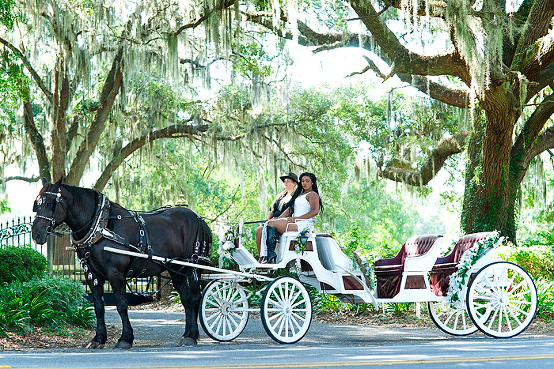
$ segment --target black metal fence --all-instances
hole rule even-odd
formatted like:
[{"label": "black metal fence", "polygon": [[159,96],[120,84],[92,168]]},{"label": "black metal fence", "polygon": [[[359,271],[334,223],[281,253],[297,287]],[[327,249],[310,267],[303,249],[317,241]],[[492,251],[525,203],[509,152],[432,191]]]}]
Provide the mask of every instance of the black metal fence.
[{"label": "black metal fence", "polygon": [[18,217],[17,220],[15,218],[10,221],[6,221],[5,223],[0,223],[0,247],[12,245],[16,246],[20,245],[31,244],[31,232],[32,220],[31,216],[27,217]]},{"label": "black metal fence", "polygon": [[[46,245],[38,245],[33,242],[31,236],[32,218],[30,217],[20,217],[11,221],[4,222],[0,223],[0,248],[10,246],[30,246],[42,254],[47,258],[50,272],[57,275],[62,275],[69,278],[80,281],[84,284],[87,293],[90,293],[81,265],[71,244],[71,232],[68,227],[63,224],[55,230],[63,235],[61,236],[49,235]],[[139,303],[153,299],[155,293],[161,286],[161,277],[155,276],[153,277],[133,279],[128,280],[128,288],[133,296],[128,296],[129,304]],[[107,282],[104,286],[106,304],[111,305],[111,286]]]}]

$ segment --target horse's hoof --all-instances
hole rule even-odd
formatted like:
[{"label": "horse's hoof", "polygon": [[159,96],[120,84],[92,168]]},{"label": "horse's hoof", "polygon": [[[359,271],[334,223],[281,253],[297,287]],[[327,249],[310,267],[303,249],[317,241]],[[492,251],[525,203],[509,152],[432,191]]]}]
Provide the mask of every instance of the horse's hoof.
[{"label": "horse's hoof", "polygon": [[96,341],[90,341],[88,345],[84,348],[89,349],[102,349],[104,345]]},{"label": "horse's hoof", "polygon": [[178,344],[178,346],[196,346],[197,344],[197,340],[189,337],[182,337]]},{"label": "horse's hoof", "polygon": [[112,348],[114,349],[118,349],[127,350],[131,348],[132,346],[132,344],[128,342],[122,341],[118,341],[118,343]]}]

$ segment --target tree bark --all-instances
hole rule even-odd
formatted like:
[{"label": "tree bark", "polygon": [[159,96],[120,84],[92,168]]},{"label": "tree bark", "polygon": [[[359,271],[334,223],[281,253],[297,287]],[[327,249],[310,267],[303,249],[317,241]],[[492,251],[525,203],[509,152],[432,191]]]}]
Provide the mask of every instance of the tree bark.
[{"label": "tree bark", "polygon": [[54,182],[65,176],[65,168],[67,149],[66,126],[66,116],[69,103],[69,79],[65,64],[65,59],[62,55],[57,62],[57,67],[54,78],[54,97],[53,101],[54,105],[53,110],[54,110],[53,125],[51,133],[51,153],[52,151],[51,166],[52,178]]},{"label": "tree bark", "polygon": [[[475,144],[480,144],[480,161],[475,160],[476,165],[470,167],[471,172],[466,172],[466,176],[470,177],[470,182],[465,194],[462,221],[462,227],[465,233],[498,230],[503,234],[515,241],[516,235],[516,224],[514,206],[517,196],[510,171],[512,140],[515,123],[518,117],[517,109],[513,109],[512,92],[502,84],[488,90],[482,104],[484,108],[486,124],[484,129],[475,130]],[[476,156],[477,151],[471,153]]]}]

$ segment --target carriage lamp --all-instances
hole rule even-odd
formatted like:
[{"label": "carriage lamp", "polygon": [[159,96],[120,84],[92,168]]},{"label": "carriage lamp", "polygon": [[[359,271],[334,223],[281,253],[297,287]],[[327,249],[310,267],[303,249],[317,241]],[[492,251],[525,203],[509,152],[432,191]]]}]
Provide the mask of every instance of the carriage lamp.
[{"label": "carriage lamp", "polygon": [[304,231],[299,234],[298,239],[302,246],[305,247],[308,240],[308,236],[305,231]]}]

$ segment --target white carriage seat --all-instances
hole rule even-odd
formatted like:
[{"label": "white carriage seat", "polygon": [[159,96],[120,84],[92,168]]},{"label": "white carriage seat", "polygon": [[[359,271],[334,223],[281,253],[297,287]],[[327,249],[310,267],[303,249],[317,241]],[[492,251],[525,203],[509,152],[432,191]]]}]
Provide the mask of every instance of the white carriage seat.
[{"label": "white carriage seat", "polygon": [[318,234],[316,237],[316,246],[319,260],[324,268],[330,271],[337,272],[348,271],[352,271],[354,263],[342,250],[336,241],[328,234]]},{"label": "white carriage seat", "polygon": [[276,263],[280,263],[283,259],[289,243],[289,240],[293,240],[297,238],[297,237],[300,232],[298,231],[290,231],[284,233],[280,235],[279,240],[279,242],[276,253],[277,253]]},{"label": "white carriage seat", "polygon": [[[240,245],[239,247],[234,249],[232,256],[232,258],[236,261],[239,266],[249,266],[257,264],[258,262],[253,256],[244,246]],[[222,264],[220,259],[220,268]]]}]

